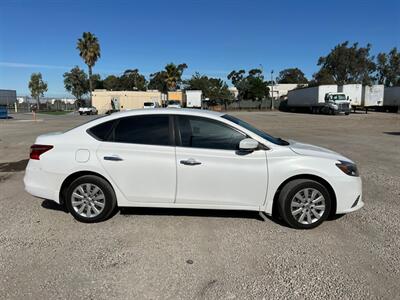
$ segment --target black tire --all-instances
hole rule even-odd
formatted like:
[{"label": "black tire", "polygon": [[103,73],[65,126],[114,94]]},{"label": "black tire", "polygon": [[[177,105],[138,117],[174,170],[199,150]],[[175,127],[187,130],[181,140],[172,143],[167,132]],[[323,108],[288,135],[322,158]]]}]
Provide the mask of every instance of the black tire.
[{"label": "black tire", "polygon": [[349,112],[345,112],[345,115],[349,115],[350,113]]},{"label": "black tire", "polygon": [[[80,177],[73,181],[68,188],[67,191],[65,200],[66,206],[68,210],[76,220],[86,223],[91,223],[100,222],[106,220],[111,214],[114,210],[117,203],[115,194],[113,189],[109,183],[104,179],[100,177],[92,175],[87,175]],[[76,211],[75,210],[72,204],[72,195],[74,191],[78,186],[84,184],[92,184],[96,186],[101,190],[104,195],[104,207],[102,211],[98,215],[93,217],[89,217],[83,216]]]},{"label": "black tire", "polygon": [[[315,181],[307,179],[297,179],[287,183],[283,188],[280,193],[278,200],[278,206],[280,215],[287,224],[291,227],[297,229],[310,229],[314,228],[318,226],[329,216],[331,208],[331,200],[330,195],[328,191],[325,186]],[[291,206],[292,200],[297,193],[306,188],[311,188],[317,190],[324,197],[325,201],[325,210],[321,217],[316,221],[310,224],[304,224],[299,222],[292,214],[291,210]]]},{"label": "black tire", "polygon": [[78,113],[81,115],[84,113],[80,112]]}]

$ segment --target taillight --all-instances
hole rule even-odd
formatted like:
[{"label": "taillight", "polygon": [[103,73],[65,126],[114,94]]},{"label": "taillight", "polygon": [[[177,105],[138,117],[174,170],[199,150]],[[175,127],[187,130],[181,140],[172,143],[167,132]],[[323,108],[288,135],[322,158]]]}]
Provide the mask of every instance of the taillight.
[{"label": "taillight", "polygon": [[36,160],[40,160],[40,155],[41,155],[46,152],[53,148],[55,146],[49,145],[41,145],[35,144],[31,146],[30,151],[30,159]]}]

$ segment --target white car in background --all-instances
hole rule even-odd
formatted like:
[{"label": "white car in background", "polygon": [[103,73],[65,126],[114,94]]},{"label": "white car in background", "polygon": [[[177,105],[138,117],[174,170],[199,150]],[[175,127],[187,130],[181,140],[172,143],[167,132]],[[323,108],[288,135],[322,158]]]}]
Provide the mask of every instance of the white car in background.
[{"label": "white car in background", "polygon": [[143,108],[146,109],[152,109],[157,108],[159,107],[159,103],[155,102],[144,102]]},{"label": "white car in background", "polygon": [[146,110],[142,109],[117,113],[96,119],[63,133],[52,133],[39,136],[31,147],[30,159],[24,176],[25,189],[31,194],[41,198],[50,199],[67,207],[69,211],[78,221],[95,222],[107,219],[116,207],[153,207],[248,210],[270,215],[277,212],[287,224],[295,228],[306,229],[317,227],[330,215],[348,213],[363,207],[361,182],[356,165],[349,159],[335,152],[319,147],[273,137],[243,121],[228,114],[188,109],[174,110],[168,109]]},{"label": "white car in background", "polygon": [[91,106],[87,107],[80,107],[78,110],[79,114],[81,115],[85,114],[90,115],[94,115],[98,114],[98,112],[96,108],[97,107]]},{"label": "white car in background", "polygon": [[168,100],[167,107],[168,108],[181,108],[181,103],[178,101],[174,100],[170,100],[169,102]]}]

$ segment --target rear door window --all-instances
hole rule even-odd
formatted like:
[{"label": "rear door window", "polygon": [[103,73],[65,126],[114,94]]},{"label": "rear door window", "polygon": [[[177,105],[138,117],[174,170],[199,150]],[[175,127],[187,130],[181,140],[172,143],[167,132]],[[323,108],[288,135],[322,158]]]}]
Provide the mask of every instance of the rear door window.
[{"label": "rear door window", "polygon": [[142,116],[136,116],[121,118],[115,127],[113,142],[139,144],[155,145],[166,146],[171,145],[169,133],[169,115],[144,115]]}]

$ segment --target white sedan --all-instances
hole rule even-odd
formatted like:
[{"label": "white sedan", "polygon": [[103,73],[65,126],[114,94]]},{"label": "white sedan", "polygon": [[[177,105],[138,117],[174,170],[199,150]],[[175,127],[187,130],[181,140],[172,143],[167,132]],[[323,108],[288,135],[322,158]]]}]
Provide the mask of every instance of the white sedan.
[{"label": "white sedan", "polygon": [[169,102],[168,100],[167,107],[168,108],[180,108],[182,107],[180,102],[175,100],[170,100]]},{"label": "white sedan", "polygon": [[305,229],[317,227],[330,215],[348,213],[363,207],[361,182],[356,165],[349,159],[335,152],[319,147],[273,137],[243,121],[228,114],[186,109],[176,110],[166,109],[150,110],[144,109],[117,113],[96,119],[66,132],[41,135],[31,147],[30,159],[24,176],[25,189],[31,194],[41,198],[50,199],[67,207],[69,211],[78,221],[95,222],[107,219],[117,207],[152,207],[249,210],[269,215],[277,213],[289,225],[295,228]]}]

